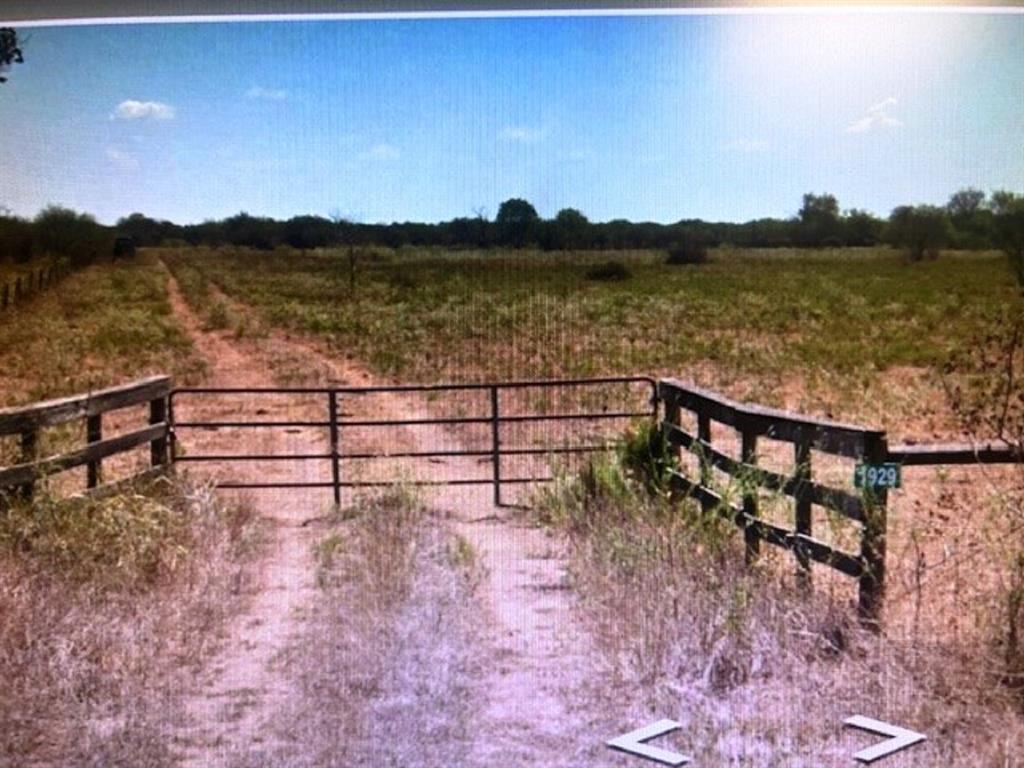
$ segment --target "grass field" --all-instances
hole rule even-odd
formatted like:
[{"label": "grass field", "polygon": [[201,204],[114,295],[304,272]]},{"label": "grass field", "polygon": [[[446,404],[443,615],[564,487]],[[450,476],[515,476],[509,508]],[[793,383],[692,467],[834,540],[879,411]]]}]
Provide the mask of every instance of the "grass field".
[{"label": "grass field", "polygon": [[145,374],[170,373],[183,382],[193,380],[202,373],[202,363],[194,353],[190,341],[172,317],[166,294],[166,273],[151,256],[131,262],[97,265],[72,273],[59,284],[6,311],[0,319],[0,355],[5,373],[0,381],[0,403],[13,405],[125,382]]},{"label": "grass field", "polygon": [[[678,375],[745,399],[888,427],[896,438],[917,434],[928,440],[956,431],[939,377],[946,359],[993,325],[1019,294],[999,255],[946,253],[938,261],[909,265],[892,251],[783,252],[717,251],[706,266],[669,267],[656,252],[568,255],[378,250],[363,256],[351,287],[346,254],[160,248],[125,262],[96,264],[20,305],[0,325],[4,404],[81,391],[151,373],[172,373],[178,381],[288,382],[296,360],[307,375],[319,364],[318,337],[336,360],[345,354],[379,378],[428,381],[639,373]],[[968,470],[921,470],[890,500],[888,592],[884,635],[859,631],[850,604],[853,586],[817,569],[810,597],[793,589],[790,555],[769,550],[754,570],[743,567],[742,540],[731,530],[641,493],[611,464],[605,489],[569,477],[536,500],[551,542],[565,542],[570,588],[579,592],[580,629],[596,643],[594,656],[621,684],[590,692],[613,734],[621,705],[639,720],[653,707],[670,713],[681,696],[715,718],[695,736],[705,757],[727,754],[759,733],[760,756],[801,754],[826,744],[829,760],[845,754],[833,728],[854,704],[936,735],[929,743],[933,760],[962,765],[968,752],[984,766],[1009,766],[1021,735],[1019,690],[997,682],[1018,668],[1008,640],[1022,572],[1001,493],[1021,487],[1003,475],[968,476]],[[294,524],[277,526],[279,538],[252,568],[265,575],[316,560],[316,603],[260,592],[249,607],[225,595],[251,552],[206,491],[192,490],[207,513],[187,499],[160,507],[132,494],[82,514],[43,502],[0,527],[0,603],[31,636],[56,638],[53,643],[25,643],[18,633],[0,636],[17,695],[0,715],[11,735],[0,754],[39,753],[37,728],[17,717],[29,700],[62,708],[54,754],[98,753],[103,730],[97,707],[78,705],[79,689],[99,685],[95,666],[75,655],[63,666],[49,661],[62,641],[90,657],[105,644],[133,670],[99,687],[95,699],[118,717],[115,755],[154,765],[175,764],[159,730],[159,712],[183,708],[175,696],[192,668],[170,669],[175,653],[198,666],[227,659],[230,669],[264,669],[242,633],[232,654],[212,657],[205,643],[237,609],[258,637],[285,637],[296,605],[311,608],[297,654],[308,666],[272,669],[266,680],[290,674],[302,696],[283,711],[273,698],[260,700],[284,730],[320,750],[316,734],[333,733],[353,756],[381,735],[347,729],[360,712],[429,712],[439,724],[437,765],[450,765],[469,734],[495,730],[470,723],[480,706],[476,662],[500,653],[453,605],[486,617],[473,592],[563,556],[554,549],[524,550],[520,560],[488,554],[486,533],[474,547],[450,537],[448,517],[423,517],[430,538],[420,538],[418,522],[386,531],[387,516],[319,516],[310,498],[290,494]],[[374,637],[308,654],[315,641],[355,614]],[[62,602],[48,599],[57,572],[85,586]],[[125,628],[136,614],[118,610],[122,601],[137,613],[143,632],[109,642],[104,627]],[[761,499],[764,518],[791,523],[791,503]],[[625,265],[625,279],[594,280],[592,269],[612,260]],[[855,542],[816,519],[815,534],[855,552]],[[252,515],[281,515],[278,499],[253,496]],[[520,617],[526,588],[487,594],[486,600],[508,599]],[[410,702],[409,692],[452,701],[444,712]],[[209,523],[218,551],[199,546],[207,533],[184,522]],[[552,569],[531,580],[560,595]],[[383,718],[392,730],[415,733],[420,724]],[[117,581],[123,564],[153,579]],[[186,302],[168,295],[168,266]],[[53,612],[33,619],[32,603],[53,604]],[[409,745],[389,732],[383,742],[402,752]],[[73,682],[71,698],[57,690],[62,674]],[[433,633],[443,621],[470,634]],[[381,589],[395,583],[409,588],[384,599]],[[480,584],[464,582],[478,557]],[[171,638],[153,654],[147,650],[156,635]],[[293,764],[287,750],[264,764]],[[393,613],[359,611],[384,605],[401,607]],[[173,624],[179,609],[198,623]],[[286,438],[269,453],[301,446]],[[576,621],[554,607],[551,621]],[[208,598],[227,602],[213,614]]]},{"label": "grass field", "polygon": [[[704,266],[667,266],[658,251],[550,255],[539,252],[376,251],[362,255],[352,289],[345,253],[190,249],[160,252],[183,282],[211,281],[231,296],[255,307],[271,326],[317,334],[334,349],[368,363],[377,373],[402,381],[474,380],[646,373],[683,376],[743,398],[924,434],[951,431],[942,414],[938,373],[946,360],[994,322],[1002,307],[1016,300],[1017,290],[1003,257],[995,253],[945,253],[938,261],[907,265],[899,252],[884,249],[738,251],[719,249]],[[609,259],[624,263],[632,276],[624,280],[593,280],[586,273]]]}]

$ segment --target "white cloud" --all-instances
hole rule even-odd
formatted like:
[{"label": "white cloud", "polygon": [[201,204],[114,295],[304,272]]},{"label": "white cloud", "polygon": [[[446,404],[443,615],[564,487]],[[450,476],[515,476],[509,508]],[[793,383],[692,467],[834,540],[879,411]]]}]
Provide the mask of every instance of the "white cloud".
[{"label": "white cloud", "polygon": [[385,161],[398,159],[401,153],[399,149],[391,144],[383,143],[378,143],[371,147],[363,156],[372,159]]},{"label": "white cloud", "polygon": [[166,120],[174,118],[175,114],[175,108],[165,103],[153,101],[126,100],[118,104],[113,116],[121,119],[130,120],[143,119]]},{"label": "white cloud", "polygon": [[862,117],[847,127],[847,132],[854,133],[863,133],[875,129],[896,128],[904,125],[901,121],[890,114],[891,109],[897,105],[897,99],[893,97],[888,97],[881,102],[868,108],[867,113]]},{"label": "white cloud", "polygon": [[725,148],[732,151],[744,153],[750,153],[763,152],[769,148],[769,144],[766,140],[753,138],[739,138],[725,144]]},{"label": "white cloud", "polygon": [[247,98],[257,100],[278,101],[282,101],[288,98],[288,91],[283,89],[266,88],[259,86],[253,86],[247,90],[245,94]]},{"label": "white cloud", "polygon": [[500,131],[499,138],[505,141],[519,143],[535,143],[541,141],[545,136],[546,131],[542,128],[533,128],[525,126],[509,126]]},{"label": "white cloud", "polygon": [[115,148],[107,148],[106,155],[112,164],[123,170],[136,170],[139,166],[139,162],[136,156],[119,150]]}]

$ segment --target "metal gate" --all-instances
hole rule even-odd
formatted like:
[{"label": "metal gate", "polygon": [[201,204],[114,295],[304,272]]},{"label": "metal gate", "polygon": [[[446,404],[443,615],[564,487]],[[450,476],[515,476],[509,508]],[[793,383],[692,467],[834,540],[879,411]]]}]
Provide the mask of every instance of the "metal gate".
[{"label": "metal gate", "polygon": [[176,388],[169,398],[170,444],[172,462],[212,465],[217,487],[233,489],[329,488],[337,505],[342,502],[342,489],[388,486],[399,482],[414,485],[492,485],[495,505],[504,504],[503,488],[552,481],[552,459],[568,462],[574,457],[605,450],[631,419],[658,419],[657,381],[647,375],[546,381],[515,381],[496,383],[307,388]]}]

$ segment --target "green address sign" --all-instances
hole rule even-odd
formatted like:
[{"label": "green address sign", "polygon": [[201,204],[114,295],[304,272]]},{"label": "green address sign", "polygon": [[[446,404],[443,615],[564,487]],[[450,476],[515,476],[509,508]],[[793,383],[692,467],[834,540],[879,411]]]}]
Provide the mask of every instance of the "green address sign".
[{"label": "green address sign", "polygon": [[875,489],[901,488],[901,465],[896,463],[870,464],[861,463],[856,466],[854,476],[854,484],[856,488]]}]

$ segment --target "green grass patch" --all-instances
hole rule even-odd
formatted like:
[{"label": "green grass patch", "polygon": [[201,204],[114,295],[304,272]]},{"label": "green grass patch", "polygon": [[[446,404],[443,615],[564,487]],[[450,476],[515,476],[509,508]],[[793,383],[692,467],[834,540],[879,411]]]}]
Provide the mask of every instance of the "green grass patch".
[{"label": "green grass patch", "polygon": [[[787,405],[788,394],[780,384],[797,382],[813,408],[846,418],[884,419],[886,409],[876,400],[880,381],[893,369],[910,367],[925,377],[997,319],[1001,308],[1018,300],[1016,285],[1003,257],[996,253],[945,253],[936,261],[908,265],[897,251],[882,248],[817,251],[719,249],[699,268],[672,267],[661,251],[549,254],[536,251],[450,252],[424,249],[376,250],[361,257],[354,289],[348,284],[346,256],[341,252],[285,253],[197,249],[166,252],[172,261],[196,269],[235,298],[255,307],[269,325],[314,334],[370,365],[380,374],[406,381],[475,380],[644,373],[707,379],[739,396],[750,396],[768,404]],[[629,280],[593,280],[588,277],[611,259],[629,271]]]}]

